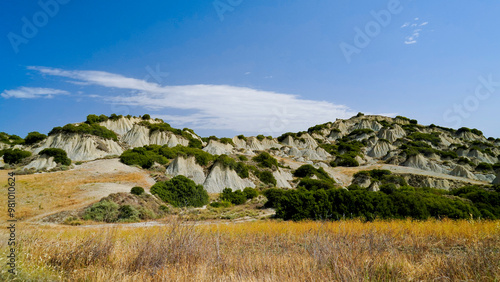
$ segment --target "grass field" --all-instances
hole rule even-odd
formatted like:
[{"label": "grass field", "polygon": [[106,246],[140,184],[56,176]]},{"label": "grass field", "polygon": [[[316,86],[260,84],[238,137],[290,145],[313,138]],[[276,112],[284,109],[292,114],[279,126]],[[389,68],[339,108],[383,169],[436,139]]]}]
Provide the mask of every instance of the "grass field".
[{"label": "grass field", "polygon": [[[21,242],[18,251],[18,280],[23,281],[189,281],[363,281],[367,280],[462,281],[498,281],[500,277],[500,221],[409,221],[380,221],[365,223],[354,220],[335,222],[280,222],[272,219],[238,224],[206,224],[196,225],[175,220],[164,226],[132,228],[123,226],[112,228],[57,226],[23,226],[18,231],[18,237]],[[0,264],[5,265],[7,246],[2,241]],[[0,280],[8,280],[6,268],[2,267]]]}]

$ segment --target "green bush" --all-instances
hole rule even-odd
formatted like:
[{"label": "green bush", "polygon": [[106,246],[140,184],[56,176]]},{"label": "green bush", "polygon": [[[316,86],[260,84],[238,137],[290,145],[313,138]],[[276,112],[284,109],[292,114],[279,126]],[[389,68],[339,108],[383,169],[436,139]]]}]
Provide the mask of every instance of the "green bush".
[{"label": "green bush", "polygon": [[142,116],[142,119],[145,120],[150,120],[151,118],[149,114],[146,114]]},{"label": "green bush", "polygon": [[243,135],[238,135],[237,138],[241,140],[247,141],[247,138]]},{"label": "green bush", "polygon": [[238,162],[226,155],[219,155],[215,161],[215,163],[219,163],[220,164],[225,168],[229,168],[233,170],[242,178],[248,178],[249,176],[249,171],[247,165],[246,165],[242,162]]},{"label": "green bush", "polygon": [[167,158],[163,156],[158,153],[161,147],[157,145],[151,145],[149,146],[140,147],[130,150],[125,150],[120,157],[120,161],[128,165],[137,165],[141,167],[146,169],[151,168],[154,164],[156,162],[163,165],[167,164],[168,162]]},{"label": "green bush", "polygon": [[359,162],[353,157],[351,155],[345,154],[338,157],[338,162],[336,163],[338,166],[347,167],[357,167],[359,166]]},{"label": "green bush", "polygon": [[141,214],[137,209],[130,205],[123,205],[119,207],[118,212],[118,220],[121,221],[139,221],[140,217],[140,213]]},{"label": "green bush", "polygon": [[252,160],[258,163],[259,166],[269,168],[273,168],[273,167],[277,168],[279,165],[277,160],[268,153],[266,152],[262,152],[257,156],[253,157]]},{"label": "green bush", "polygon": [[484,163],[480,163],[476,166],[476,170],[480,171],[487,172],[493,171],[493,166],[491,164],[487,163],[482,162]]},{"label": "green bush", "polygon": [[225,201],[217,201],[219,202],[214,202],[210,203],[210,206],[216,208],[227,208],[231,206],[231,202]]},{"label": "green bush", "polygon": [[118,215],[120,214],[119,209],[119,205],[112,201],[107,200],[103,200],[94,204],[90,207],[86,209],[83,218],[86,220],[91,220],[111,223],[112,222],[116,222],[118,219]]},{"label": "green bush", "polygon": [[108,117],[106,115],[102,115],[98,116],[93,114],[87,116],[86,123],[90,125],[106,121],[108,120]]},{"label": "green bush", "polygon": [[188,147],[198,149],[202,149],[203,147],[202,142],[198,139],[192,138],[189,142]]},{"label": "green bush", "polygon": [[264,206],[266,208],[277,208],[279,204],[283,198],[285,194],[285,190],[274,188],[270,188],[272,189],[267,189],[263,191],[264,196],[268,199]]},{"label": "green bush", "polygon": [[132,188],[130,193],[136,195],[141,195],[145,193],[145,192],[144,188],[137,186]]},{"label": "green bush", "polygon": [[184,176],[180,175],[168,181],[158,182],[151,187],[151,193],[158,196],[162,200],[171,204],[176,207],[187,207],[185,206],[201,207],[209,203],[209,197],[207,192],[204,189],[202,185],[198,185],[192,180]]},{"label": "green bush", "polygon": [[256,137],[259,141],[263,141],[265,138],[265,136],[263,135],[257,135]]},{"label": "green bush", "polygon": [[56,148],[46,148],[39,152],[39,155],[44,155],[50,157],[54,157],[54,161],[59,164],[67,166],[71,165],[71,161],[72,160],[67,157],[67,153],[62,149]]},{"label": "green bush", "polygon": [[104,138],[105,139],[110,139],[115,141],[119,141],[117,135],[112,131],[96,123],[90,123],[92,124],[85,123],[79,124],[81,125],[68,124],[62,127],[56,127],[52,129],[49,133],[49,135],[52,135],[60,133],[65,133],[88,134]]},{"label": "green bush", "polygon": [[241,161],[248,161],[248,158],[246,156],[242,155],[238,156],[238,159]]},{"label": "green bush", "polygon": [[12,165],[12,164],[16,164],[20,162],[24,159],[31,156],[31,152],[25,151],[18,149],[6,149],[1,151],[3,151],[3,158],[5,163]]},{"label": "green bush", "polygon": [[245,187],[247,188],[244,188],[243,192],[245,195],[247,199],[252,199],[258,196],[259,193],[258,192],[256,189],[249,187]]},{"label": "green bush", "polygon": [[257,175],[256,175],[259,179],[261,181],[265,184],[271,184],[274,186],[276,186],[277,182],[273,175],[270,171],[264,170],[266,171],[262,171],[256,174],[259,174]]},{"label": "green bush", "polygon": [[44,140],[47,136],[38,132],[30,132],[25,138],[25,144],[27,145],[31,145],[39,142]]},{"label": "green bush", "polygon": [[229,202],[235,205],[239,205],[244,204],[247,200],[246,194],[241,191],[242,190],[237,190],[233,192],[231,188],[225,188],[220,195],[220,200]]}]

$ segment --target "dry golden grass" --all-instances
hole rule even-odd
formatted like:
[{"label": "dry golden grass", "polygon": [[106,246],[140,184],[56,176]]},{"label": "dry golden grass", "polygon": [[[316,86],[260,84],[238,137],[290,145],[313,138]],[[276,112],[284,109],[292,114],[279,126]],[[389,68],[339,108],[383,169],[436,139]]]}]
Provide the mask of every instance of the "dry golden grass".
[{"label": "dry golden grass", "polygon": [[[460,280],[495,281],[500,280],[500,221],[380,221],[368,223],[353,220],[338,222],[297,222],[259,221],[240,224],[218,224],[196,225],[175,221],[161,227],[133,228],[123,226],[113,229],[70,227],[39,227],[35,229],[19,231],[22,242],[19,252],[20,269],[19,280],[106,281],[354,281],[375,280],[456,281]],[[3,252],[0,261],[3,265],[7,246],[1,244]],[[7,278],[4,270],[0,278]]]},{"label": "dry golden grass", "polygon": [[[21,220],[30,218],[38,215],[57,211],[60,209],[69,209],[79,207],[93,201],[97,201],[101,198],[89,198],[88,193],[80,188],[82,185],[94,183],[133,183],[140,186],[149,187],[148,183],[143,172],[130,173],[132,172],[97,174],[93,174],[91,177],[87,171],[81,171],[76,170],[70,171],[16,176],[16,195],[18,207],[16,214],[17,218]],[[1,171],[0,176],[0,187],[7,188],[8,171]],[[0,219],[3,220],[7,219],[7,213],[0,213]],[[7,194],[0,196],[1,201],[7,202],[6,198]]]}]

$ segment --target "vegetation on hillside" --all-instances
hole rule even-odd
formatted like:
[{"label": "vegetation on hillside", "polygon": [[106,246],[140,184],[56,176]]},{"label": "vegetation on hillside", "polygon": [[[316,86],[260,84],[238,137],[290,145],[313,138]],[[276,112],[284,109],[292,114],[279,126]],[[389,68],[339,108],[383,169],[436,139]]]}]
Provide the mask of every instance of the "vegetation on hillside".
[{"label": "vegetation on hillside", "polygon": [[166,181],[158,182],[151,187],[150,191],[153,195],[157,195],[159,198],[175,207],[201,207],[209,203],[209,198],[208,194],[202,185],[198,185],[192,180],[184,176],[180,175]]}]

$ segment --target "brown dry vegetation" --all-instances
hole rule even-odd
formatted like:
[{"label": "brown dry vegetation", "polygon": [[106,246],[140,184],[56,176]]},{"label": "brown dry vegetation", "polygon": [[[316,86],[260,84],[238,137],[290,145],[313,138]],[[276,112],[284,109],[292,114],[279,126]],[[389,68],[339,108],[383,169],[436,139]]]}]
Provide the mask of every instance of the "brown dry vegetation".
[{"label": "brown dry vegetation", "polygon": [[[97,201],[102,197],[108,195],[97,195],[93,196],[87,189],[82,189],[82,185],[96,183],[132,183],[131,186],[137,185],[145,187],[150,187],[143,172],[123,172],[99,174],[95,173],[91,175],[86,171],[71,170],[70,171],[16,176],[16,195],[18,208],[16,211],[17,218],[21,220],[26,219],[49,212],[54,212],[63,209],[70,209],[83,206],[93,202]],[[7,188],[7,183],[8,171],[3,171],[0,174],[0,187]],[[0,219],[3,220],[7,219],[7,213],[0,213]],[[6,202],[7,193],[0,198]]]},{"label": "brown dry vegetation", "polygon": [[[112,281],[351,281],[374,280],[419,280],[455,281],[459,280],[496,281],[500,280],[500,221],[408,221],[380,221],[368,223],[357,221],[325,222],[293,222],[261,221],[238,224],[220,224],[196,225],[175,221],[161,227],[129,228],[123,226],[113,229],[70,227],[38,227],[34,230],[19,230],[22,243],[19,250],[19,280]],[[4,243],[0,263],[4,264],[6,248]],[[0,278],[6,278],[4,269]]]}]

